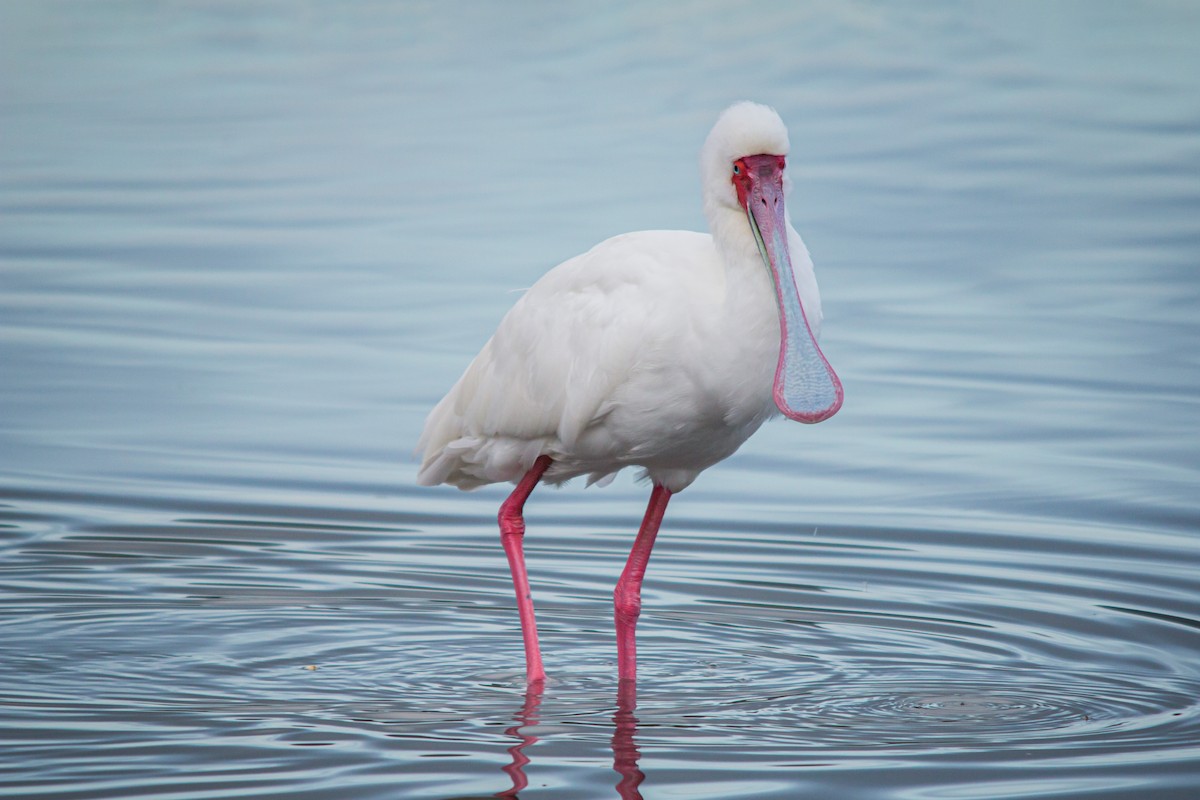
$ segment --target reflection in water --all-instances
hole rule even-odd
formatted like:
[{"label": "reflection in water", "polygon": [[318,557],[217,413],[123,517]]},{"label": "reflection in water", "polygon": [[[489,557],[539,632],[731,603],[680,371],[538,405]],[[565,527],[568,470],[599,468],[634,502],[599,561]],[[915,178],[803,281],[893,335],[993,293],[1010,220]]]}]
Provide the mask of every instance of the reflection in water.
[{"label": "reflection in water", "polygon": [[513,760],[503,768],[512,782],[511,789],[496,793],[495,797],[514,798],[529,784],[524,768],[530,761],[530,757],[524,753],[525,748],[539,740],[537,736],[523,732],[523,726],[535,726],[538,722],[537,713],[541,702],[544,683],[535,681],[526,691],[522,707],[513,717],[516,724],[506,729],[506,734],[517,739],[517,743],[507,749]]},{"label": "reflection in water", "polygon": [[[639,788],[645,777],[638,765],[640,752],[635,739],[638,721],[634,713],[636,706],[636,681],[620,681],[617,694],[617,710],[613,716],[614,730],[611,740],[614,770],[621,776],[616,786],[620,800],[643,800]],[[524,750],[539,741],[538,737],[523,730],[527,726],[536,726],[539,720],[538,711],[542,700],[544,685],[539,682],[527,689],[522,706],[512,717],[516,723],[504,732],[518,741],[507,749],[513,760],[502,768],[511,781],[511,787],[494,795],[500,798],[517,798],[520,791],[529,786],[525,768],[532,760]]]},{"label": "reflection in water", "polygon": [[640,753],[635,740],[637,730],[638,720],[634,713],[636,706],[636,681],[623,680],[618,683],[617,702],[617,710],[613,717],[615,725],[612,741],[612,748],[614,759],[614,769],[621,777],[617,785],[618,794],[624,800],[636,799],[641,800],[641,795],[638,789],[645,777],[638,765]]}]

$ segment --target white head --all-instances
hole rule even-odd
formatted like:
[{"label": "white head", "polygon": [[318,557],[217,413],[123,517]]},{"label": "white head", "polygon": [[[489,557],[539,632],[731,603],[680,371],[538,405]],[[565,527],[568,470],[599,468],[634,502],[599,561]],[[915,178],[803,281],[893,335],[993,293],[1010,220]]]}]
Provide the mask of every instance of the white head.
[{"label": "white head", "polygon": [[829,418],[842,406],[843,392],[839,379],[820,350],[799,297],[789,251],[792,232],[785,205],[785,170],[789,144],[786,127],[773,108],[743,101],[722,112],[701,150],[701,170],[705,212],[717,247],[730,259],[748,266],[755,250],[773,279],[778,303],[781,342],[773,392],[776,406],[786,417],[811,424]]},{"label": "white head", "polygon": [[736,161],[747,156],[764,155],[787,156],[789,152],[789,141],[786,127],[776,111],[769,106],[743,101],[730,106],[720,116],[709,134],[701,151],[700,166],[706,215],[712,220],[714,211],[723,208],[745,213],[731,179],[731,168]]}]

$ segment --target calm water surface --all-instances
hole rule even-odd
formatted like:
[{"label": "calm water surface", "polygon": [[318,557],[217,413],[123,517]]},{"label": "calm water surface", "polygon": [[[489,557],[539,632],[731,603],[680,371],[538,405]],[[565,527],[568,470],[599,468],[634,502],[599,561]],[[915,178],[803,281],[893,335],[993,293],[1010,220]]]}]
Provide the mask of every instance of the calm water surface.
[{"label": "calm water surface", "polygon": [[[1200,271],[1200,12],[1190,3],[608,5],[589,13],[501,4],[43,2],[0,5],[0,795],[28,798],[799,798],[1193,798],[1200,789]],[[695,153],[720,108],[746,96],[775,104],[792,128],[793,218],[815,255],[826,303],[825,349],[847,386],[844,411],[816,428],[776,422],[673,502],[647,581],[638,701],[617,694],[610,594],[648,493],[626,476],[605,490],[540,490],[529,504],[527,548],[551,681],[542,695],[524,694],[520,634],[493,517],[506,488],[417,490],[410,452],[423,419],[521,290],[555,263],[625,229],[701,227]]]}]

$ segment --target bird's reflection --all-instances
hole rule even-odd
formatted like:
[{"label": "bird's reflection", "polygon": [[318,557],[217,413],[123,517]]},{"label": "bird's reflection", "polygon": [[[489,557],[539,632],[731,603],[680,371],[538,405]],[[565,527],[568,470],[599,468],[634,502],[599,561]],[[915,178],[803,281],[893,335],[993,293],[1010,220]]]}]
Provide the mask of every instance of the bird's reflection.
[{"label": "bird's reflection", "polygon": [[519,792],[529,784],[524,768],[531,760],[524,752],[525,748],[538,741],[538,737],[524,731],[524,727],[538,725],[538,710],[540,706],[544,684],[539,681],[529,686],[526,691],[522,707],[513,717],[516,724],[506,729],[505,734],[517,740],[508,750],[512,761],[502,769],[509,777],[512,784],[510,788],[495,795],[500,798],[516,798]]},{"label": "bird's reflection", "polygon": [[[622,679],[619,684],[617,694],[617,709],[613,716],[614,729],[611,741],[613,756],[613,767],[620,777],[616,785],[617,794],[623,800],[643,800],[639,788],[645,776],[639,767],[640,751],[636,742],[638,719],[634,714],[636,707],[636,682]],[[511,782],[511,787],[495,794],[499,798],[518,798],[519,793],[529,785],[525,769],[531,762],[531,756],[524,750],[538,741],[538,737],[527,730],[538,724],[544,686],[540,681],[527,688],[522,706],[513,716],[514,724],[504,732],[517,741],[507,749],[512,761],[502,768]]]},{"label": "bird's reflection", "polygon": [[635,737],[637,731],[638,719],[634,713],[636,706],[636,682],[631,680],[623,680],[618,683],[617,702],[617,710],[613,717],[615,727],[611,741],[614,760],[614,769],[621,777],[616,787],[620,798],[624,800],[643,800],[638,788],[645,777],[639,766],[640,753]]}]

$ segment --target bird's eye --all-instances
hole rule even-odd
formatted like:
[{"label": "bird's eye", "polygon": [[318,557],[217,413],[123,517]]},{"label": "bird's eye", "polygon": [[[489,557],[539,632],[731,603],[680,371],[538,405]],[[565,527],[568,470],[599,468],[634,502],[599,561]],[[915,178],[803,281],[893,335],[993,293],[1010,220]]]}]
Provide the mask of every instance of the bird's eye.
[{"label": "bird's eye", "polygon": [[740,164],[736,163],[733,166],[733,172],[736,176],[737,175],[741,173],[741,169]]}]

